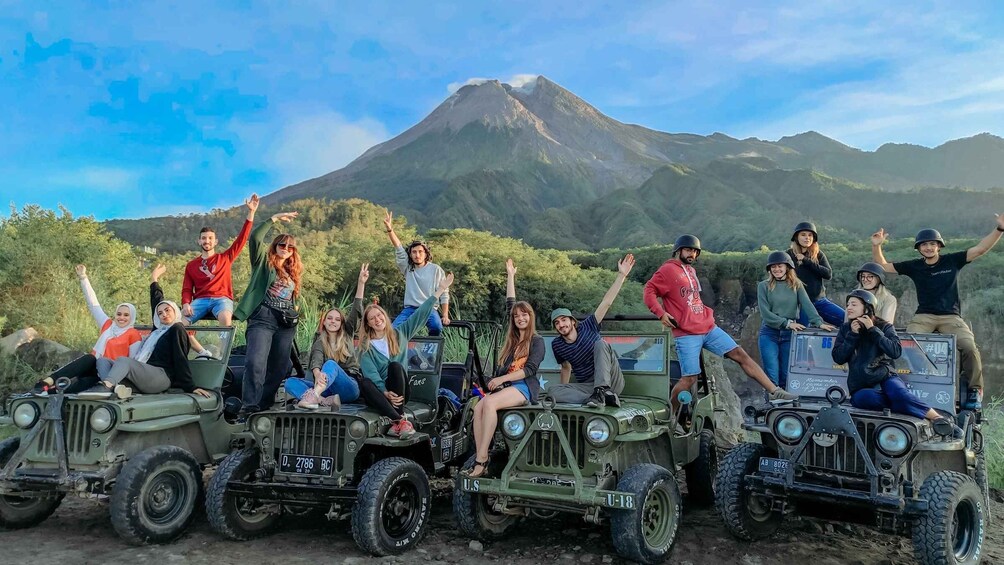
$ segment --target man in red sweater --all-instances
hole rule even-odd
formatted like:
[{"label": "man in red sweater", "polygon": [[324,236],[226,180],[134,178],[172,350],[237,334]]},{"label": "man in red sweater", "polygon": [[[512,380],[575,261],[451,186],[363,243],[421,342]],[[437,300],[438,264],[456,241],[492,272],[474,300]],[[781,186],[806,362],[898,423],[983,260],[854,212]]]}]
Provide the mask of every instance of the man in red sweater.
[{"label": "man in red sweater", "polygon": [[671,328],[680,365],[682,378],[671,391],[671,400],[675,409],[678,405],[677,395],[682,391],[691,389],[701,371],[700,357],[703,348],[716,354],[737,362],[748,377],[758,382],[765,390],[770,391],[770,400],[792,400],[796,397],[773,384],[760,366],[723,330],[715,324],[713,310],[703,304],[700,294],[701,288],[693,264],[702,252],[699,239],[692,235],[683,235],[676,240],[671,258],[660,267],[644,287],[644,301],[653,314],[660,318],[664,326]]},{"label": "man in red sweater", "polygon": [[182,287],[182,312],[188,325],[193,324],[211,313],[223,326],[231,326],[234,306],[231,268],[232,264],[247,243],[251,230],[254,216],[259,204],[259,197],[254,193],[245,202],[248,212],[241,231],[228,249],[221,253],[216,253],[217,238],[213,229],[208,227],[201,228],[199,244],[202,249],[201,256],[188,262],[185,269]]}]

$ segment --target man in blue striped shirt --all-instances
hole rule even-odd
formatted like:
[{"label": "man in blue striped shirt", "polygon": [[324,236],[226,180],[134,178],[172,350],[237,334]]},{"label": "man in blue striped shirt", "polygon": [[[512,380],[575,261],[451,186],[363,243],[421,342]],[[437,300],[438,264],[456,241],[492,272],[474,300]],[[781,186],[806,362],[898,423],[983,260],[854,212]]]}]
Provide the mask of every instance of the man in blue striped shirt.
[{"label": "man in blue striped shirt", "polygon": [[[550,319],[559,336],[553,339],[551,345],[556,361],[561,367],[561,383],[547,388],[546,393],[557,402],[580,403],[593,408],[604,406],[620,406],[618,395],[623,389],[624,381],[617,357],[611,346],[602,339],[600,333],[600,324],[614,301],[634,264],[633,254],[627,254],[618,264],[618,274],[593,314],[578,323],[567,308],[558,308],[551,312]],[[572,374],[576,382],[570,382]]]}]

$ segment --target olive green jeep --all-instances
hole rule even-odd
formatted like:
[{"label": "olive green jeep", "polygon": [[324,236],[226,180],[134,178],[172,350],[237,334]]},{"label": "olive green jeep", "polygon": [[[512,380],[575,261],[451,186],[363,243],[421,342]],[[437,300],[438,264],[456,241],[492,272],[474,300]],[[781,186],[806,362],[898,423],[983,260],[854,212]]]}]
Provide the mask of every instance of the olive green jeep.
[{"label": "olive green jeep", "polygon": [[904,354],[896,361],[897,372],[911,392],[944,415],[952,417],[963,431],[963,438],[954,438],[952,426],[885,410],[875,411],[854,408],[847,399],[846,366],[836,364],[831,357],[835,333],[810,330],[794,334],[790,356],[788,390],[801,395],[798,401],[748,409],[746,429],[759,437],[759,443],[741,443],[723,457],[718,478],[717,507],[732,535],[744,540],[760,540],[778,531],[787,515],[804,515],[864,524],[887,532],[912,537],[916,558],[923,564],[975,564],[980,561],[985,532],[989,523],[989,489],[980,413],[961,409],[955,340],[953,335],[899,333]]},{"label": "olive green jeep", "polygon": [[[445,328],[445,337],[416,337],[408,343],[408,367],[410,390],[404,412],[414,425],[416,433],[405,439],[387,435],[391,420],[361,403],[344,403],[338,411],[309,411],[294,407],[257,412],[248,419],[246,430],[233,438],[234,451],[222,462],[208,485],[206,512],[214,529],[228,539],[245,540],[268,533],[284,513],[305,514],[312,512],[332,520],[350,517],[353,537],[360,548],[374,555],[398,554],[411,548],[422,538],[430,519],[431,491],[428,476],[460,465],[468,457],[471,414],[462,404],[472,392],[472,381],[482,380],[486,363],[493,363],[501,331],[498,323],[455,321]],[[444,350],[451,345],[460,351],[459,362],[443,362]],[[479,353],[479,347],[493,356],[487,360]]]},{"label": "olive green jeep", "polygon": [[[654,329],[648,333],[603,331],[603,337],[617,352],[625,381],[620,407],[589,408],[578,404],[556,404],[547,397],[547,386],[558,383],[560,370],[550,349],[550,335],[546,336],[548,352],[537,373],[542,385],[541,403],[501,411],[490,460],[488,477],[471,478],[461,473],[455,481],[454,511],[463,534],[483,540],[498,539],[520,520],[527,517],[548,518],[559,512],[578,514],[589,523],[609,523],[614,546],[621,556],[643,563],[659,563],[667,557],[675,541],[683,506],[676,475],[685,469],[689,499],[700,504],[713,502],[718,457],[714,433],[717,390],[713,376],[703,373],[693,390],[680,393],[683,414],[675,413],[668,399],[672,386],[680,376],[678,362],[671,360],[670,338],[651,316],[607,316],[603,324],[627,320]],[[471,457],[465,467],[474,465]]]},{"label": "olive green jeep", "polygon": [[223,417],[224,399],[220,391],[226,375],[233,328],[200,326],[190,328],[198,340],[220,358],[190,358],[191,371],[196,386],[215,393],[209,398],[173,390],[158,394],[134,394],[127,398],[91,399],[61,392],[69,383],[65,379],[46,395],[16,394],[7,399],[0,424],[14,424],[19,434],[0,443],[0,528],[11,529],[33,527],[52,515],[67,494],[88,498],[110,498],[111,522],[116,532],[129,543],[167,542],[180,536],[189,524],[203,493],[202,467],[223,459],[229,452],[231,435],[243,427],[228,424]]}]

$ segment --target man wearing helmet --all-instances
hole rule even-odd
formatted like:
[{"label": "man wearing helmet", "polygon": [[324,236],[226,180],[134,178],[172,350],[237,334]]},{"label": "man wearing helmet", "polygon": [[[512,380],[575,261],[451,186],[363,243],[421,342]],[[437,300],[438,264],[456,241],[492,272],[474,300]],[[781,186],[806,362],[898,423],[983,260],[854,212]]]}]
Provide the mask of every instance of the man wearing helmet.
[{"label": "man wearing helmet", "polygon": [[956,336],[956,344],[960,352],[962,377],[968,384],[969,391],[963,405],[967,409],[978,410],[982,408],[983,380],[981,358],[972,332],[961,316],[961,309],[958,288],[958,272],[967,264],[988,252],[1000,239],[1004,230],[1004,216],[997,215],[995,229],[972,248],[962,251],[941,255],[945,242],[938,230],[924,229],[917,233],[914,246],[922,258],[894,263],[887,262],[881,249],[889,235],[881,228],[871,236],[874,261],[880,265],[886,273],[896,273],[906,275],[915,283],[918,299],[918,307],[906,330],[912,333],[928,333],[932,332],[951,333]]},{"label": "man wearing helmet", "polygon": [[[403,311],[392,321],[392,327],[397,328],[405,322],[420,306],[427,298],[435,293],[445,276],[443,269],[432,261],[432,256],[428,247],[424,242],[417,240],[404,247],[394,231],[391,212],[387,211],[384,220],[385,230],[395,248],[395,261],[406,280]],[[437,336],[441,334],[444,325],[449,325],[449,292],[443,292],[439,299],[438,305],[442,311],[442,315],[433,308],[426,323],[430,336]]]},{"label": "man wearing helmet", "polygon": [[773,383],[759,365],[723,330],[715,324],[712,309],[704,305],[700,296],[701,287],[692,264],[696,261],[702,251],[699,239],[692,235],[682,235],[676,240],[671,259],[665,262],[644,286],[644,301],[654,315],[660,318],[664,326],[671,328],[681,370],[682,377],[671,393],[671,402],[676,405],[679,392],[690,389],[701,372],[700,357],[702,349],[707,349],[717,355],[728,358],[738,363],[747,376],[756,381],[769,392],[771,400],[789,400],[797,398]]}]

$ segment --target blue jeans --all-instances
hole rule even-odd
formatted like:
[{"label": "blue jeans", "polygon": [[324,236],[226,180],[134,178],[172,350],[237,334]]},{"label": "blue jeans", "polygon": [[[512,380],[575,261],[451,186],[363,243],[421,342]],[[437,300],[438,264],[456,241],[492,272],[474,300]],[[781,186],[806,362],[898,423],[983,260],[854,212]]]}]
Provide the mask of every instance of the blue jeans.
[{"label": "blue jeans", "polygon": [[762,324],[758,336],[758,345],[764,371],[773,383],[784,389],[787,385],[788,377],[788,370],[792,332],[786,329],[775,329]]},{"label": "blue jeans", "polygon": [[903,380],[897,376],[891,376],[880,384],[880,391],[874,388],[862,389],[855,392],[851,399],[852,405],[858,408],[879,411],[889,407],[892,412],[909,415],[918,418],[925,418],[930,407],[910,392]]},{"label": "blue jeans", "polygon": [[[322,398],[338,394],[343,403],[353,402],[359,398],[359,386],[357,381],[351,377],[333,360],[327,360],[320,369],[327,377],[327,386],[321,394]],[[307,391],[312,388],[314,383],[305,379],[290,377],[285,380],[285,390],[299,401]]]},{"label": "blue jeans", "polygon": [[[433,309],[430,313],[426,325],[430,336],[437,336],[442,333],[443,327],[441,318],[437,310]],[[418,306],[405,306],[401,313],[396,317],[392,323],[392,327],[396,329],[407,320],[418,310]]]},{"label": "blue jeans", "polygon": [[194,323],[202,319],[211,313],[214,319],[218,319],[221,312],[228,311],[233,312],[234,308],[233,301],[225,297],[209,297],[207,298],[198,298],[193,300],[191,304],[193,312],[192,316],[188,318],[189,323]]},{"label": "blue jeans", "polygon": [[[846,315],[844,309],[823,296],[812,303],[824,322],[838,327],[844,323]],[[806,312],[800,312],[798,322],[803,325],[808,326],[809,322],[808,316]]]}]

